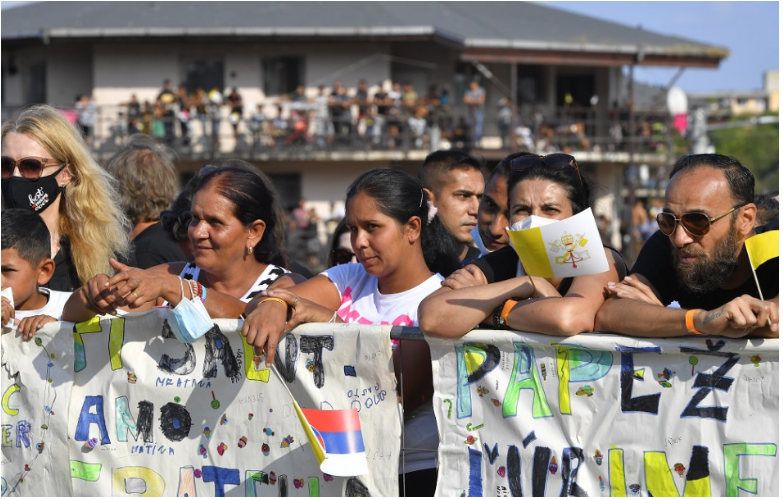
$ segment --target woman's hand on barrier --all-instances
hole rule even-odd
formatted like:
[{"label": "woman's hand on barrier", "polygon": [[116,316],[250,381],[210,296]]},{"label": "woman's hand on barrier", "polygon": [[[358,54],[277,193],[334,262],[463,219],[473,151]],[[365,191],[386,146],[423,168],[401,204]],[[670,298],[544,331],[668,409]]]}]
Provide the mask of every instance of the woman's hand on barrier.
[{"label": "woman's hand on barrier", "polygon": [[35,316],[27,317],[22,319],[17,327],[17,331],[23,335],[25,341],[29,341],[35,334],[39,330],[46,324],[53,322],[57,322],[56,318],[46,315],[37,315]]},{"label": "woman's hand on barrier", "polygon": [[248,303],[245,309],[246,318],[240,333],[246,338],[247,343],[254,346],[256,355],[265,354],[267,368],[272,365],[279,340],[287,327],[288,311],[288,306],[276,300],[267,300],[269,291],[265,291]]},{"label": "woman's hand on barrier", "polygon": [[105,314],[116,315],[116,310],[119,305],[118,301],[119,295],[115,294],[116,289],[112,289],[109,285],[109,276],[105,274],[97,274],[91,278],[80,288],[74,292],[78,297],[84,307],[91,312],[97,315],[101,315]]},{"label": "woman's hand on barrier", "polygon": [[335,311],[306,299],[299,297],[291,292],[284,289],[266,290],[266,296],[271,297],[279,298],[285,301],[289,306],[291,312],[286,329],[291,330],[304,323],[319,322],[329,322],[333,316]]},{"label": "woman's hand on barrier", "polygon": [[610,296],[626,299],[633,299],[644,302],[649,304],[663,307],[662,303],[651,288],[637,278],[630,276],[626,276],[621,283],[608,282],[606,289]]},{"label": "woman's hand on barrier", "polygon": [[441,286],[455,290],[472,286],[486,285],[487,281],[482,271],[476,266],[476,265],[470,264],[462,268],[455,271],[441,282]]},{"label": "woman's hand on barrier", "polygon": [[159,298],[163,298],[173,305],[178,304],[182,294],[177,283],[175,291],[174,282],[178,277],[159,272],[130,267],[114,259],[108,261],[118,273],[109,279],[108,284],[111,289],[116,289],[115,293],[119,298],[119,305],[126,306],[131,310],[136,309],[150,302],[155,302]]}]

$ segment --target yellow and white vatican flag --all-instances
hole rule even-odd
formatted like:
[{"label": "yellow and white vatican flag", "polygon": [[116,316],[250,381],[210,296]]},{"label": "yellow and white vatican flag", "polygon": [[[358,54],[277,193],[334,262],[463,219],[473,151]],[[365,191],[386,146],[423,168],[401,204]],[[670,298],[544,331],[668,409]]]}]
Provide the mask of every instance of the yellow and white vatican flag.
[{"label": "yellow and white vatican flag", "polygon": [[556,277],[560,278],[601,273],[610,270],[592,210],[588,208],[580,213],[561,221],[532,216],[507,229],[511,245],[518,255],[526,274],[539,277],[550,278]]}]

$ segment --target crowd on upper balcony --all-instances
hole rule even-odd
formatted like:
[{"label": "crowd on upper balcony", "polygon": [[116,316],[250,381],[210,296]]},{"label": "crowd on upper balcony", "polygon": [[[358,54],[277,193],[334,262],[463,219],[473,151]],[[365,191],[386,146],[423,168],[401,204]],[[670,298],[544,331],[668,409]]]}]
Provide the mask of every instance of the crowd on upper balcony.
[{"label": "crowd on upper balcony", "polygon": [[[606,119],[598,120],[595,108],[578,107],[568,92],[553,112],[536,105],[520,105],[515,121],[511,99],[501,97],[495,104],[493,135],[500,136],[493,146],[482,140],[486,123],[487,92],[478,80],[472,80],[457,104],[447,89],[431,83],[425,93],[409,81],[391,83],[389,89],[381,82],[371,90],[365,79],[360,79],[354,89],[336,80],[331,86],[318,85],[313,93],[300,84],[292,93],[254,103],[244,99],[236,87],[224,90],[215,85],[208,89],[196,85],[191,91],[184,83],[174,89],[170,80],[165,80],[155,99],[141,102],[134,93],[111,121],[111,138],[118,144],[129,135],[143,133],[150,135],[166,145],[185,148],[199,144],[206,148],[220,149],[221,140],[232,134],[235,150],[280,150],[292,147],[401,150],[417,149],[434,150],[448,144],[451,148],[464,149],[487,147],[534,150],[544,153],[584,151],[608,152],[631,150],[629,137],[635,137],[636,152],[666,152],[669,120],[655,115],[640,115],[632,125],[629,112],[615,102],[610,108]],[[80,95],[74,107],[78,124],[90,141],[100,127],[96,127],[96,105],[90,96]],[[516,143],[512,147],[512,128]]]}]

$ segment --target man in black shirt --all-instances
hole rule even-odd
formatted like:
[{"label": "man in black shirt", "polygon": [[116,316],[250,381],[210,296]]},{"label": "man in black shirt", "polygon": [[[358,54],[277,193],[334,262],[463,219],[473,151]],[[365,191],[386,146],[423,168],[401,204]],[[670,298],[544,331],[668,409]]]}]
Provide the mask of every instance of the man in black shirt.
[{"label": "man in black shirt", "polygon": [[[682,156],[674,166],[666,192],[665,208],[657,218],[660,229],[645,244],[629,276],[622,283],[610,284],[607,290],[610,296],[596,316],[596,330],[646,337],[664,337],[705,334],[736,338],[745,336],[778,337],[778,257],[771,259],[757,269],[757,275],[763,298],[759,294],[745,247],[745,240],[758,233],[778,229],[778,220],[755,230],[754,177],[736,158],[715,154]],[[663,308],[676,300],[682,308]]]}]

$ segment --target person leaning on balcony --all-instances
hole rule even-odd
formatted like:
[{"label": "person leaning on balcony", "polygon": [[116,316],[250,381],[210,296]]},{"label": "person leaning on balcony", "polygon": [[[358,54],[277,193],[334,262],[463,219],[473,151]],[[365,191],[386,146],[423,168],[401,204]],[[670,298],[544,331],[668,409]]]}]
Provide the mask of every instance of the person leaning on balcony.
[{"label": "person leaning on balcony", "polygon": [[[599,274],[585,275],[572,278],[546,278],[524,276],[516,251],[510,245],[487,255],[455,272],[443,281],[442,288],[423,300],[419,308],[419,326],[426,335],[436,337],[460,337],[481,323],[491,327],[563,336],[569,336],[594,330],[595,315],[605,299],[604,287],[611,281],[616,281],[625,275],[626,267],[621,255],[612,249],[605,248],[610,270]],[[563,153],[545,157],[523,156],[512,161],[508,187],[509,223],[513,224],[534,215],[563,221],[589,207],[590,195],[589,186],[581,176],[574,158]]]},{"label": "person leaning on balcony", "polygon": [[81,134],[68,121],[59,110],[47,105],[35,105],[2,125],[2,200],[5,208],[21,208],[37,212],[46,224],[51,236],[51,254],[56,264],[54,274],[45,287],[59,291],[73,291],[97,273],[111,273],[112,269],[108,263],[109,258],[127,259],[130,254],[128,236],[131,225],[118,203],[118,187],[114,178],[94,161]]},{"label": "person leaning on balcony", "polygon": [[[777,256],[759,266],[756,272],[764,299],[760,297],[745,246],[745,240],[756,234],[778,229],[779,223],[777,219],[762,227],[753,228],[757,210],[754,201],[754,175],[735,158],[717,154],[684,155],[674,165],[666,191],[664,210],[657,215],[659,230],[645,244],[629,276],[622,281],[613,281],[606,287],[610,297],[597,313],[596,330],[645,337],[667,337],[704,334],[736,338],[748,336],[779,337],[779,260]],[[674,301],[682,308],[665,307]]]},{"label": "person leaning on balcony", "polygon": [[[389,324],[403,326],[417,326],[417,308],[423,298],[440,287],[441,273],[448,273],[458,267],[455,248],[415,178],[399,170],[377,169],[362,174],[348,189],[346,203],[346,220],[350,233],[352,250],[359,262],[338,265],[307,281],[289,289],[264,293],[248,305],[242,333],[258,352],[266,352],[266,364],[271,364],[283,333],[305,322],[344,322],[358,324]],[[404,355],[402,401],[405,412],[405,435],[404,464],[401,468],[408,494],[431,497],[435,492],[438,436],[432,405],[431,360],[426,342],[409,340],[393,350],[395,371],[399,373],[400,356]]]}]

